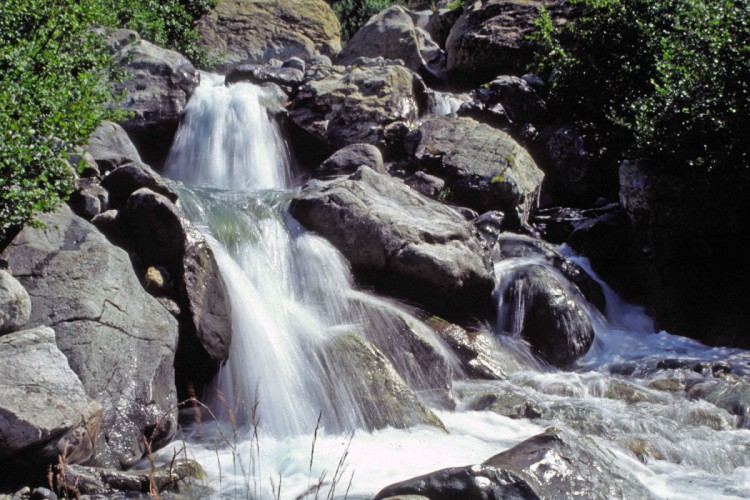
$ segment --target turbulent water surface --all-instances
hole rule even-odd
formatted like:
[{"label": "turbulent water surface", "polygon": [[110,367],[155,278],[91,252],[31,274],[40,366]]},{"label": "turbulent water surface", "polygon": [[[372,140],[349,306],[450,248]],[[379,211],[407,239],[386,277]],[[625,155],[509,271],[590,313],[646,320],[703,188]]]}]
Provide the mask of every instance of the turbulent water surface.
[{"label": "turbulent water surface", "polygon": [[[221,78],[203,74],[203,83],[192,97],[169,157],[166,174],[183,182],[180,205],[190,218],[209,236],[231,295],[234,335],[230,358],[223,368],[207,403],[220,422],[205,421],[186,430],[187,452],[207,469],[212,494],[230,498],[271,498],[279,491],[281,498],[296,498],[322,482],[321,497],[367,498],[390,483],[446,467],[479,463],[552,425],[592,437],[659,498],[750,498],[750,435],[745,418],[704,401],[687,399],[682,391],[656,390],[666,371],[649,369],[663,359],[728,361],[737,375],[744,377],[750,362],[745,350],[712,348],[655,330],[642,309],[622,302],[603,284],[608,301],[604,316],[587,306],[597,335],[590,352],[570,371],[556,371],[518,357],[507,380],[478,382],[463,378],[458,363],[439,338],[410,311],[396,303],[357,290],[345,259],[327,241],[307,232],[285,212],[293,188],[284,141],[262,105],[263,92],[247,83],[225,87]],[[442,422],[446,430],[424,425],[404,429],[386,428],[368,431],[373,418],[351,379],[331,375],[331,342],[343,334],[353,334],[377,344],[385,333],[407,323],[454,369],[453,395],[455,409],[445,408],[430,390],[416,392]],[[488,409],[473,410],[482,394],[522,398],[534,408],[536,419],[507,418]],[[498,283],[516,267],[546,264],[526,259],[509,259],[496,264]],[[428,369],[413,371],[409,384],[417,389],[438,386]],[[570,255],[586,268],[586,261]]]}]

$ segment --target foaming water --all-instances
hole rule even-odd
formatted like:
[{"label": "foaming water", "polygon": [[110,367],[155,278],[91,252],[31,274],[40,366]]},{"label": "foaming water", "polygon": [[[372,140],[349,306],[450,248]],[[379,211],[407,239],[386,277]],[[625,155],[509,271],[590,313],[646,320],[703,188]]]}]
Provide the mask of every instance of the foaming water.
[{"label": "foaming water", "polygon": [[[390,483],[443,468],[479,463],[552,425],[589,436],[616,455],[618,466],[632,473],[658,498],[750,498],[750,431],[738,428],[740,417],[708,402],[688,399],[685,392],[656,390],[657,377],[646,370],[626,376],[609,374],[618,364],[670,358],[729,361],[741,375],[748,369],[747,351],[715,348],[657,331],[643,309],[623,302],[600,280],[607,302],[604,316],[583,300],[575,288],[542,259],[508,258],[495,264],[500,308],[494,337],[486,336],[507,374],[502,381],[469,380],[451,350],[410,310],[397,303],[356,289],[347,261],[325,240],[304,230],[287,212],[290,173],[284,143],[261,104],[265,98],[261,90],[246,83],[225,87],[221,78],[207,74],[189,104],[166,166],[168,175],[188,185],[180,188],[180,203],[187,216],[208,235],[230,294],[234,337],[229,358],[214,384],[212,408],[221,420],[186,429],[188,455],[198,460],[208,472],[212,496],[226,498],[273,498],[280,488],[282,498],[298,498],[322,479],[321,497],[369,498]],[[517,273],[530,266],[544,266],[589,314],[597,336],[593,348],[568,371],[557,371],[534,359],[519,335],[523,303],[505,299],[505,290]],[[349,356],[331,349],[338,339],[353,335],[396,369],[404,384],[431,408],[446,430],[422,424],[405,429],[373,424],[373,412],[383,411],[379,423],[388,422],[390,401],[373,402],[351,373],[334,368]],[[592,274],[588,262],[561,249]],[[171,449],[160,454],[166,462],[173,458]]]}]

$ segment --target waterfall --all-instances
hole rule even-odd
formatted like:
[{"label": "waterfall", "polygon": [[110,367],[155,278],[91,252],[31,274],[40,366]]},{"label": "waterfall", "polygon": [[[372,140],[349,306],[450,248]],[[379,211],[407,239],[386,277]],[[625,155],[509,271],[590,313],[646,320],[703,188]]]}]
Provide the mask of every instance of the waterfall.
[{"label": "waterfall", "polygon": [[[739,417],[710,403],[654,388],[660,377],[640,368],[665,358],[729,361],[741,378],[750,373],[750,354],[740,349],[713,348],[663,332],[656,332],[642,308],[624,303],[591,270],[587,261],[561,249],[600,282],[607,299],[603,316],[570,289],[590,317],[597,339],[589,352],[568,371],[557,371],[533,360],[527,346],[517,338],[523,306],[505,304],[505,286],[524,266],[544,266],[566,286],[567,281],[541,259],[509,258],[495,264],[499,318],[494,328],[498,351],[507,353],[508,376],[505,380],[481,381],[467,379],[453,353],[404,305],[356,289],[348,263],[327,241],[306,231],[286,211],[293,189],[286,147],[277,127],[263,106],[266,98],[261,88],[241,83],[226,87],[221,77],[202,73],[202,82],[189,103],[165,167],[168,176],[182,181],[179,204],[188,217],[206,234],[214,251],[230,295],[234,336],[229,359],[215,382],[213,412],[226,419],[226,405],[240,428],[231,443],[189,437],[190,454],[208,470],[214,496],[272,498],[269,477],[283,479],[282,498],[301,498],[318,476],[335,471],[344,457],[355,474],[349,497],[369,498],[387,484],[443,468],[479,463],[552,425],[590,436],[611,452],[619,467],[632,472],[657,498],[750,497],[750,430],[738,428]],[[442,422],[446,430],[426,424],[399,430],[386,401],[373,402],[351,371],[335,369],[343,357],[330,347],[353,336],[389,358],[406,383]],[[486,403],[493,398],[508,405],[517,400],[536,413],[532,419],[497,413]],[[397,342],[405,330],[431,358],[421,363]],[[624,363],[633,363],[633,376],[616,371]],[[346,432],[359,430],[348,448]],[[444,112],[457,104],[447,99]],[[456,402],[453,411],[445,400]],[[174,458],[170,450],[162,460]],[[322,429],[315,428],[319,414]]]},{"label": "waterfall", "polygon": [[[217,382],[214,412],[223,413],[227,404],[234,419],[244,424],[260,420],[263,430],[279,437],[307,433],[320,415],[327,431],[348,431],[371,428],[373,422],[392,422],[387,400],[373,406],[363,404],[365,387],[341,376],[344,353],[337,351],[336,340],[341,334],[353,334],[383,349],[388,347],[384,332],[398,331],[400,322],[410,323],[453,366],[458,366],[451,354],[424,324],[393,303],[356,292],[347,260],[325,240],[307,232],[284,211],[290,175],[286,149],[278,129],[261,104],[264,97],[261,88],[245,83],[225,87],[221,79],[207,74],[191,100],[167,161],[166,173],[192,186],[181,191],[183,211],[212,238],[214,251],[228,289],[232,307],[233,341],[228,359]],[[410,386],[428,391],[439,385],[426,370],[409,370]],[[384,414],[377,418],[371,413],[380,411]]]}]

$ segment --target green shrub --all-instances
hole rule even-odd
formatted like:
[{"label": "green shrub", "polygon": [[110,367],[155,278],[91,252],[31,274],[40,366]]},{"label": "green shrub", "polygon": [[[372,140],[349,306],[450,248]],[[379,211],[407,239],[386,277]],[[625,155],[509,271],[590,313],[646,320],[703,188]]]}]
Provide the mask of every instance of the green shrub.
[{"label": "green shrub", "polygon": [[4,0],[0,5],[0,136],[0,240],[15,228],[31,222],[35,213],[53,210],[73,189],[73,177],[65,162],[66,152],[85,141],[101,120],[112,115],[105,105],[114,100],[108,80],[117,78],[114,63],[105,47],[103,38],[90,28],[107,20],[100,8],[99,0]]},{"label": "green shrub", "polygon": [[393,5],[402,5],[404,0],[328,0],[332,8],[336,14],[341,24],[341,33],[342,41],[346,42],[374,15],[387,8]]},{"label": "green shrub", "polygon": [[627,154],[652,160],[653,164],[669,168],[696,167],[708,172],[745,176],[748,169],[748,143],[746,139],[750,113],[750,5],[747,0],[574,0],[581,15],[563,28],[555,28],[547,12],[542,12],[536,39],[541,46],[535,69],[548,75],[551,80],[550,104],[557,112],[596,126],[606,134],[611,144],[619,144]]}]

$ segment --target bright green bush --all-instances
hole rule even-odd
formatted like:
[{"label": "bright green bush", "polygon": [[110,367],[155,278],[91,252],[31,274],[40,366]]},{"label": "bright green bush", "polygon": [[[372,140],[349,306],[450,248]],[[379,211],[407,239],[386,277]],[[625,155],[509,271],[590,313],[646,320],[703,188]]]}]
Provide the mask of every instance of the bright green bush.
[{"label": "bright green bush", "polygon": [[332,8],[336,14],[341,24],[341,35],[344,42],[348,41],[372,16],[393,5],[400,5],[404,4],[404,0],[328,0]]},{"label": "bright green bush", "polygon": [[67,152],[75,145],[82,144],[102,119],[112,115],[105,105],[113,99],[108,79],[117,77],[115,67],[100,35],[90,28],[105,21],[98,0],[3,0],[0,4],[0,240],[13,229],[31,222],[35,213],[53,210],[73,189],[73,176],[64,161]]},{"label": "bright green bush", "polygon": [[548,14],[543,11],[536,39],[542,46],[535,69],[551,77],[551,104],[557,112],[596,126],[608,136],[610,144],[619,144],[627,154],[653,160],[653,164],[669,168],[695,167],[722,175],[747,175],[749,146],[747,135],[750,113],[750,5],[747,0],[575,0],[581,16],[561,29],[555,29]]}]

